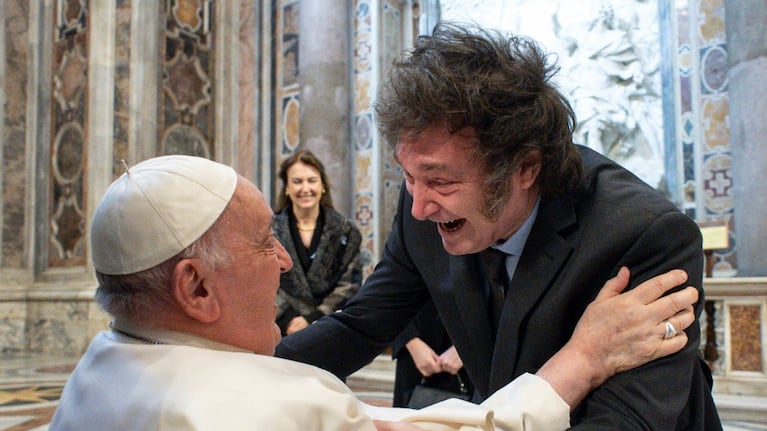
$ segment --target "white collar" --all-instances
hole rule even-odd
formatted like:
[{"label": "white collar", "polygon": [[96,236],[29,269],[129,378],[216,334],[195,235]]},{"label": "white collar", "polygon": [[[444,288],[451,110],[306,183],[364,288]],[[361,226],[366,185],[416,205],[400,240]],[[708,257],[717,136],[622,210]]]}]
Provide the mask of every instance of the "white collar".
[{"label": "white collar", "polygon": [[246,352],[253,353],[244,349],[189,334],[158,328],[152,328],[140,325],[125,319],[116,319],[109,323],[113,333],[121,338],[136,341],[147,344],[158,344],[181,345],[217,350],[237,352]]}]

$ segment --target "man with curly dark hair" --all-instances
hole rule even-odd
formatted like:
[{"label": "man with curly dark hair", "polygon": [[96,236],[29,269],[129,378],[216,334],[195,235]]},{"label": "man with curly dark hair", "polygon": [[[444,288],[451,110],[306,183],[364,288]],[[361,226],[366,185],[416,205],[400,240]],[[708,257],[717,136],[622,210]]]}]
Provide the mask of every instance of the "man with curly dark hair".
[{"label": "man with curly dark hair", "polygon": [[[589,149],[573,143],[575,116],[569,103],[551,80],[558,69],[532,39],[444,22],[429,36],[420,36],[412,52],[394,63],[378,95],[375,111],[380,132],[393,149],[406,177],[394,226],[377,269],[343,311],[318,321],[306,332],[282,340],[276,354],[319,365],[343,377],[363,366],[397,335],[423,304],[432,299],[475,387],[475,402],[487,398],[518,376],[535,371],[571,337],[577,321],[605,281],[627,266],[631,274],[631,287],[674,268],[684,269],[701,296],[694,309],[698,317],[703,306],[701,234],[695,223],[658,192],[618,164]],[[680,352],[592,384],[590,395],[570,403],[573,429],[620,429],[685,430],[722,429],[711,395],[711,374],[699,352],[700,330],[697,322],[685,330],[688,339]],[[659,331],[671,337],[676,331],[668,322],[657,322]],[[500,271],[487,264],[490,255],[500,256]]]}]

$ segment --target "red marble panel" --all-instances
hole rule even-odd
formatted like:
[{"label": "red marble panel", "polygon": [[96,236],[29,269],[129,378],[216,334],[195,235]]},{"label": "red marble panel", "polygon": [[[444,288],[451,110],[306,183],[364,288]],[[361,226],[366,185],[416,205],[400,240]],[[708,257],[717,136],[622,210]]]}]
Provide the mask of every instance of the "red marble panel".
[{"label": "red marble panel", "polygon": [[761,320],[761,307],[758,305],[750,305],[730,304],[728,306],[729,314],[731,367],[732,371],[752,371],[759,372],[763,371]]}]

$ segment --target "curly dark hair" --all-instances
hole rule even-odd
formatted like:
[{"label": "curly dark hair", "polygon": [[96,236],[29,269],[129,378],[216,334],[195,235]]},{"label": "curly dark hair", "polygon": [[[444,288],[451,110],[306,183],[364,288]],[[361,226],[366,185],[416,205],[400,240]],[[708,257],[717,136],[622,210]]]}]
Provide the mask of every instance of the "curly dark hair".
[{"label": "curly dark hair", "polygon": [[282,187],[278,197],[276,212],[280,212],[287,207],[292,204],[291,198],[285,194],[288,181],[288,169],[298,162],[301,162],[318,170],[322,184],[325,190],[320,199],[320,206],[327,207],[333,209],[332,199],[330,189],[331,188],[327,174],[323,164],[320,159],[309,150],[302,149],[297,151],[282,162],[279,171],[279,177],[282,181]]},{"label": "curly dark hair", "polygon": [[571,106],[551,80],[559,69],[555,64],[547,64],[548,57],[533,39],[467,25],[443,22],[436,26],[431,36],[420,36],[409,54],[393,63],[379,92],[375,106],[376,119],[381,135],[394,150],[404,136],[414,137],[430,126],[446,125],[451,133],[468,126],[474,128],[479,141],[475,156],[485,167],[488,174],[483,186],[490,214],[497,214],[510,193],[507,179],[530,150],[539,150],[542,156],[542,166],[537,182],[543,195],[562,193],[572,189],[582,174],[580,154],[573,143],[575,116]]}]

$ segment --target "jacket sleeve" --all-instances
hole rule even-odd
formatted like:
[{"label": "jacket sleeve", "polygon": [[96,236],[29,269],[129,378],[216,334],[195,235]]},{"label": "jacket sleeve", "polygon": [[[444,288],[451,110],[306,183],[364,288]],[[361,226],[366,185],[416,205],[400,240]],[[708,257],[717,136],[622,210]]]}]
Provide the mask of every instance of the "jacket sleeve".
[{"label": "jacket sleeve", "polygon": [[345,377],[366,365],[388,346],[430,298],[425,282],[411,259],[402,230],[402,206],[401,201],[393,228],[376,269],[367,279],[357,294],[350,299],[342,311],[327,315],[308,327],[282,339],[275,352],[276,356],[312,364],[325,369],[340,377]]},{"label": "jacket sleeve", "polygon": [[405,349],[407,343],[412,339],[420,337],[420,332],[415,322],[416,321],[411,321],[399,335],[395,339],[392,344],[392,357],[397,358],[401,352]]},{"label": "jacket sleeve", "polygon": [[448,347],[443,346],[447,335],[440,319],[434,303],[430,300],[418,313],[415,317],[394,340],[392,344],[392,357],[396,358],[402,350],[406,348],[406,344],[411,340],[415,338],[420,338],[431,347],[435,350]]},{"label": "jacket sleeve", "polygon": [[[701,364],[699,360],[700,327],[697,320],[687,329],[688,343],[680,352],[657,360],[613,377],[589,395],[573,414],[574,430],[601,430],[694,429],[676,422],[692,416],[688,409],[699,408],[694,404],[706,397],[692,395],[690,388],[695,386],[695,379],[699,377]],[[674,268],[684,269],[688,275],[686,286],[692,285],[699,290],[700,296],[695,308],[696,316],[700,316],[704,300],[702,288],[703,255],[700,231],[690,218],[680,212],[669,212],[658,217],[619,260],[618,266],[628,265],[631,271],[631,288],[645,280]]]}]

